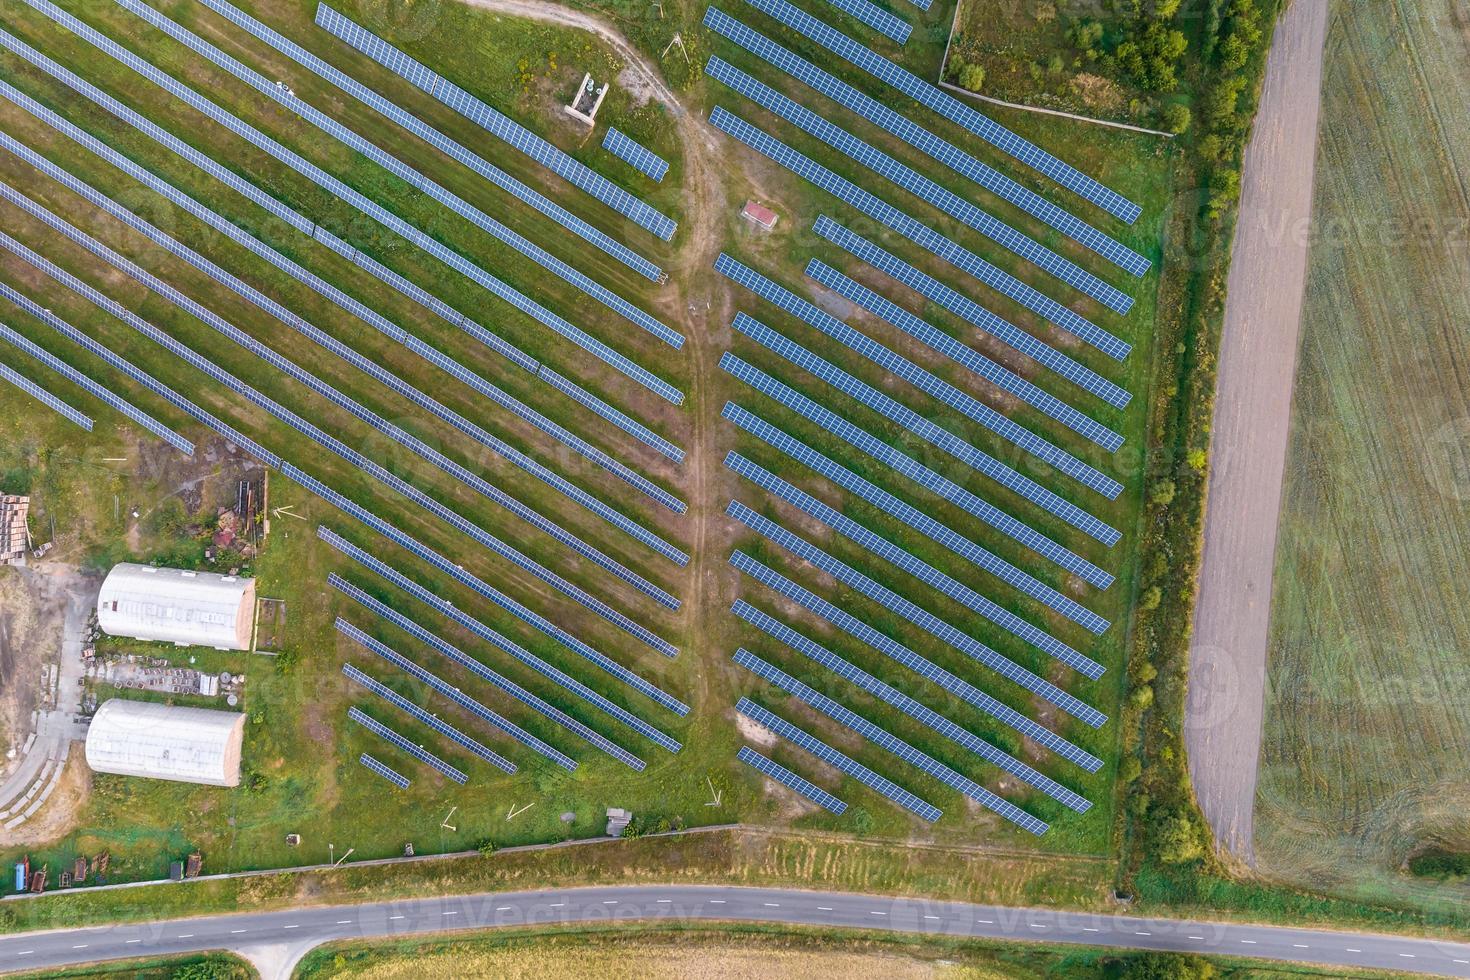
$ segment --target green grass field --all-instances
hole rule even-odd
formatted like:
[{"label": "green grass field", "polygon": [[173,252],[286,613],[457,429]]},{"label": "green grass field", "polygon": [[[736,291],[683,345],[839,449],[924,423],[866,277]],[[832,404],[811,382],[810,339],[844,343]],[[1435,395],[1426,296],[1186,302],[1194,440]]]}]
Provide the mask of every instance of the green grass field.
[{"label": "green grass field", "polygon": [[1422,849],[1470,850],[1470,701],[1466,694],[1464,652],[1470,637],[1463,566],[1470,487],[1465,466],[1470,410],[1463,373],[1470,356],[1463,327],[1470,318],[1470,297],[1465,288],[1470,140],[1459,120],[1470,106],[1470,50],[1445,11],[1391,4],[1339,6],[1329,32],[1313,247],[1276,578],[1265,738],[1256,811],[1256,838],[1262,872],[1297,886],[1411,909],[1464,909],[1464,883],[1413,878],[1404,865]]},{"label": "green grass field", "polygon": [[[285,659],[223,657],[247,676],[247,767],[255,786],[233,792],[98,776],[75,831],[32,860],[65,860],[107,849],[116,879],[160,877],[169,860],[198,847],[211,871],[305,864],[354,848],[359,859],[600,834],[605,806],[628,806],[651,824],[700,825],[735,821],[944,844],[993,845],[1007,853],[1107,856],[1112,849],[1118,730],[1094,731],[1063,716],[895,616],[739,531],[719,514],[733,496],[887,584],[1116,719],[1124,686],[1146,424],[1170,265],[1137,281],[841,110],[828,115],[1138,298],[1125,319],[1023,265],[1013,255],[913,198],[907,211],[1133,344],[1121,366],[1006,299],[966,289],[1026,330],[1112,378],[1135,395],[1126,412],[1091,399],[936,307],[917,304],[809,233],[824,212],[954,284],[964,277],[722,138],[720,178],[730,208],[708,255],[642,233],[482,131],[311,27],[311,0],[259,0],[248,9],[594,224],[680,273],[662,289],[596,252],[571,245],[567,234],[192,2],[159,7],[690,337],[683,353],[629,326],[528,261],[112,5],[63,4],[444,243],[467,255],[691,395],[675,408],[560,339],[24,8],[5,27],[692,453],[678,468],[12,57],[0,58],[0,76],[685,499],[691,512],[677,518],[344,314],[25,114],[0,102],[0,126],[198,249],[291,309],[686,550],[694,557],[680,570],[8,156],[0,157],[0,177],[686,602],[677,615],[657,607],[11,207],[0,209],[0,228],[681,648],[671,661],[481,549],[7,254],[0,276],[249,435],[693,706],[678,719],[279,476],[272,476],[273,506],[289,506],[258,565],[262,594],[285,600],[291,613]],[[850,320],[872,336],[1119,480],[1126,488],[1113,502],[1075,485],[951,409],[903,387],[878,369],[706,269],[721,247],[805,296],[801,270],[813,254],[901,303],[1128,437],[1115,456],[995,391],[900,333],[858,312]],[[605,79],[622,63],[587,36],[444,2],[435,16],[387,32],[400,45],[687,225],[697,224],[676,130],[662,110],[615,88],[599,124],[611,121],[673,161],[661,187],[634,177],[559,111],[586,69]],[[24,416],[4,466],[32,481],[79,559],[116,561],[126,526],[113,516],[113,495],[150,503],[172,492],[165,479],[107,469],[109,492],[78,460],[130,455],[110,448],[121,438],[100,406],[98,432],[89,439],[1,391],[0,416]],[[729,348],[1119,576],[1105,593],[1073,579],[954,506],[907,485],[830,436],[741,386],[713,366]],[[986,161],[1061,202],[1159,263],[1179,161],[1157,138],[1014,113],[997,118],[1143,205],[1132,228],[1110,219],[967,136],[960,141]],[[860,502],[845,498],[804,468],[745,438],[717,419],[730,397],[1082,603],[1113,623],[1100,640]],[[1110,551],[729,331],[741,308],[1124,532]],[[736,576],[726,563],[733,546],[769,562],[842,607],[1104,759],[1091,777]],[[1107,667],[1096,683],[1061,668],[1042,653],[733,477],[720,463],[733,447]],[[1096,805],[1084,817],[987,769],[896,710],[859,695],[792,653],[741,629],[726,610],[737,595],[792,625],[1086,796]],[[778,747],[773,755],[852,803],[840,819],[795,805],[732,758],[742,740],[730,708],[742,693],[757,699],[944,809],[932,827],[809,758]],[[728,662],[741,643],[1054,825],[1039,841],[856,738]],[[684,743],[677,756],[631,733],[316,541],[319,521]],[[636,774],[374,619],[326,585],[333,571],[600,731],[649,763]],[[331,624],[337,614],[461,687],[577,759],[572,774],[551,766],[339,638]],[[355,689],[340,677],[349,661],[513,757],[522,770],[505,778]],[[471,769],[468,788],[453,785],[346,722],[345,707],[357,705]],[[722,104],[876,191],[879,180],[706,80],[689,84],[691,112]],[[17,329],[97,377],[108,375],[40,324],[0,309]],[[759,237],[733,215],[744,197],[760,197],[782,215],[777,234]],[[408,793],[391,790],[355,762],[368,749],[415,778]],[[129,382],[118,388],[168,422],[207,437],[180,412]],[[707,37],[688,36],[780,88],[790,83]],[[937,64],[942,30],[928,32],[903,59]],[[903,859],[875,858],[868,885],[902,881]],[[87,402],[26,362],[23,367],[75,403]],[[144,537],[133,552],[147,558],[167,544]],[[670,10],[673,23],[688,23],[703,7]],[[748,10],[744,19],[774,35],[777,28]]]}]

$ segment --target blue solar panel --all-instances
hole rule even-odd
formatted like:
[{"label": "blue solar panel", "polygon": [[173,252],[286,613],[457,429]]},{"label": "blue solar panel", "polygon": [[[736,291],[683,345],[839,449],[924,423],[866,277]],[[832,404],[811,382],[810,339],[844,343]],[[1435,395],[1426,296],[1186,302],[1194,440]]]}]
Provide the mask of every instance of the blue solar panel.
[{"label": "blue solar panel", "polygon": [[1096,421],[1037,386],[965,345],[884,297],[817,259],[811,259],[806,268],[806,275],[939,353],[943,354],[1010,394],[1015,396],[1110,452],[1116,451],[1124,442],[1123,436]]},{"label": "blue solar panel", "polygon": [[410,785],[410,781],[405,777],[385,765],[364,751],[359,757],[359,761],[362,765],[401,789],[407,789]]},{"label": "blue solar panel", "polygon": [[827,0],[835,7],[882,34],[899,45],[905,44],[911,33],[911,25],[868,0]]},{"label": "blue solar panel", "polygon": [[990,335],[1051,368],[1060,376],[1117,408],[1124,408],[1131,400],[1131,394],[1121,387],[1074,361],[1066,355],[1042,345],[984,307],[823,215],[818,218],[814,228],[818,234]]},{"label": "blue solar panel", "polygon": [[[911,384],[1087,486],[1112,498],[1121,492],[1122,485],[923,368],[863,334],[723,252],[714,263],[717,271],[745,286],[774,305],[864,355],[888,373],[904,378]],[[846,373],[798,349],[801,355],[812,360],[815,369],[831,375],[826,380],[860,399],[868,387]],[[888,413],[878,405],[902,407],[886,395],[871,400],[870,407]],[[736,317],[737,330],[744,323],[752,329],[763,326],[742,314]]]},{"label": "blue solar panel", "polygon": [[460,785],[467,783],[467,775],[461,770],[453,766],[414,743],[389,727],[377,721],[355,706],[350,706],[347,713],[348,719],[434,769]]},{"label": "blue solar panel", "polygon": [[679,391],[467,259],[444,246],[238,118],[174,79],[46,0],[25,0],[28,4],[163,89],[312,180],[369,217],[403,237],[462,275],[634,380],[678,405],[684,397]]},{"label": "blue solar panel", "polygon": [[[669,656],[676,655],[677,649],[632,620],[489,533],[402,478],[355,451],[310,422],[240,380],[7,235],[0,233],[0,244],[205,373],[435,515],[470,538]],[[93,240],[90,249],[277,369],[409,447],[431,461],[449,463],[445,457],[263,344]],[[223,284],[245,286],[195,253],[190,258]],[[159,232],[154,239],[178,245]],[[450,471],[472,475],[454,463]]]},{"label": "blue solar panel", "polygon": [[666,175],[670,165],[660,157],[636,142],[614,127],[610,127],[606,133],[602,143],[603,148],[656,182],[661,182]]},{"label": "blue solar panel", "polygon": [[[706,62],[707,74],[904,189],[1118,313],[1127,314],[1134,300],[1102,280],[897,160],[717,57]],[[1021,295],[1028,289],[1012,276],[989,265],[978,267],[982,280],[1010,295]]]},{"label": "blue solar panel", "polygon": [[398,653],[339,616],[334,624],[338,632],[362,646],[422,684],[524,745],[571,771],[577,768],[576,762],[451,684]]},{"label": "blue solar panel", "polygon": [[737,759],[836,815],[842,815],[847,808],[847,804],[799,775],[743,745],[737,754]]},{"label": "blue solar panel", "polygon": [[783,0],[745,0],[749,5],[802,34],[833,53],[971,132],[997,148],[1113,215],[1130,224],[1142,213],[1139,206],[944,92]]},{"label": "blue solar panel", "polygon": [[1047,824],[880,727],[742,648],[735,653],[734,662],[745,667],[785,692],[857,733],[870,742],[891,752],[903,760],[1026,830],[1039,836],[1049,828]]},{"label": "blue solar panel", "polygon": [[556,257],[413,168],[295,96],[288,87],[274,83],[175,22],[136,0],[115,0],[118,4],[270,98],[272,98],[338,141],[367,158],[492,236],[651,334],[677,349],[683,345],[683,337],[644,311],[599,284],[574,267]]},{"label": "blue solar panel", "polygon": [[790,601],[823,619],[897,663],[908,668],[946,692],[1008,726],[1029,739],[1093,773],[1103,767],[1101,760],[913,651],[737,549],[731,556],[730,564]]},{"label": "blue solar panel", "polygon": [[712,6],[706,9],[704,25],[800,81],[998,196],[1061,232],[1135,276],[1145,275],[1151,266],[1149,260],[1061,208],[897,112],[818,67]]},{"label": "blue solar panel", "polygon": [[12,385],[87,431],[92,431],[94,425],[93,420],[2,362],[0,362],[0,378]]},{"label": "blue solar panel", "polygon": [[[524,649],[469,615],[328,529],[318,526],[318,537],[466,629],[510,655],[531,669],[556,682],[645,736],[674,752],[680,749],[679,743],[660,731]],[[635,688],[661,705],[682,716],[688,714],[690,707],[643,681]],[[622,674],[628,674],[623,668],[610,665]],[[627,681],[633,686],[637,675],[632,675]],[[417,544],[417,553],[428,550]]]},{"label": "blue solar panel", "polygon": [[[1051,635],[876,534],[869,528],[849,518],[737,453],[730,452],[725,461],[728,468],[851,540],[872,554],[882,558],[991,622],[1088,677],[1094,680],[1105,672],[1102,666]],[[987,552],[987,570],[1031,595],[1046,588],[1039,582]]]},{"label": "blue solar panel", "polygon": [[219,0],[200,0],[205,5],[233,23],[424,140],[494,184],[651,280],[662,283],[668,277],[657,266],[452,139],[410,114],[375,90],[360,83],[243,11]]},{"label": "blue solar panel", "polygon": [[1092,806],[1089,801],[1001,749],[976,736],[920,702],[838,656],[771,616],[738,599],[731,609],[742,619],[858,687],[865,692],[896,708],[976,755],[1051,796],[1078,813],[1086,812]]},{"label": "blue solar panel", "polygon": [[733,500],[725,512],[747,527],[882,606],[899,615],[1034,694],[1095,727],[1100,726],[1105,716],[1055,685],[1041,678],[891,590],[740,503]]},{"label": "blue solar panel", "polygon": [[810,753],[817,758],[880,793],[899,805],[931,823],[938,820],[942,811],[858,762],[746,698],[742,697],[736,705],[737,712]]},{"label": "blue solar panel", "polygon": [[948,548],[977,567],[988,571],[1098,635],[1107,629],[1108,621],[1007,563],[931,517],[787,434],[759,417],[728,401],[721,415],[743,430],[806,465],[821,475]]},{"label": "blue solar panel", "polygon": [[[1122,360],[1130,350],[1130,346],[1073,311],[983,260],[976,255],[878,198],[721,107],[717,106],[711,112],[710,122],[720,130],[921,246],[1018,303],[1116,359]],[[1043,342],[1025,334],[1031,345],[1052,349]]]},{"label": "blue solar panel", "polygon": [[517,772],[515,764],[494,752],[453,726],[447,724],[348,663],[343,665],[343,673],[351,680],[408,714],[416,720],[449,739],[477,756],[509,774]]},{"label": "blue solar panel", "polygon": [[442,103],[602,202],[666,241],[671,239],[677,226],[671,219],[570,157],[565,153],[401,51],[324,4],[318,4],[316,16],[317,25],[430,95]]}]

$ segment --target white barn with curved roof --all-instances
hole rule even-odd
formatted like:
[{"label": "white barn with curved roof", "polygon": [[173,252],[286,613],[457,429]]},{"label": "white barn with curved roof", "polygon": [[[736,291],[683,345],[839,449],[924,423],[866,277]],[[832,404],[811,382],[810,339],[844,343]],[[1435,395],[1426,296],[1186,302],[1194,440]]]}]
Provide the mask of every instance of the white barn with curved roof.
[{"label": "white barn with curved roof", "polygon": [[229,650],[248,650],[252,646],[255,608],[255,579],[126,563],[115,566],[104,580],[98,600],[98,625],[109,635]]},{"label": "white barn with curved roof", "polygon": [[229,787],[239,786],[245,715],[241,713],[114,698],[103,703],[92,718],[84,746],[88,765],[97,772]]}]

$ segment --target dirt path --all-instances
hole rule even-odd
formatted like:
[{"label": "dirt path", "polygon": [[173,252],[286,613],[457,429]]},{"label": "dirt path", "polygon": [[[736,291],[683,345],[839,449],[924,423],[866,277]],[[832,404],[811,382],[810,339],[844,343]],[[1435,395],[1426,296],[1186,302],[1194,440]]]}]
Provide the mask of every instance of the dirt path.
[{"label": "dirt path", "polygon": [[1260,107],[1245,158],[1240,215],[1229,276],[1213,434],[1203,556],[1193,634],[1185,735],[1195,792],[1221,850],[1248,864],[1254,864],[1253,810],[1260,750],[1272,581],[1307,262],[1318,117],[1328,0],[1292,0],[1277,28],[1269,57]]}]

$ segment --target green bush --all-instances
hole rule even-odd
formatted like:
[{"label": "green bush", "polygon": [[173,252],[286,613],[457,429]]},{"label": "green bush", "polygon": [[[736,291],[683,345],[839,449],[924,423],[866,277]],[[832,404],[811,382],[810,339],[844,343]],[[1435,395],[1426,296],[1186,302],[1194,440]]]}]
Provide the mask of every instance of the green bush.
[{"label": "green bush", "polygon": [[958,84],[964,89],[978,93],[983,89],[985,78],[985,70],[983,66],[971,63],[966,63],[961,66],[957,76]]},{"label": "green bush", "polygon": [[1408,866],[1410,873],[1417,877],[1432,878],[1441,880],[1470,876],[1470,854],[1441,851],[1430,851],[1410,859]]},{"label": "green bush", "polygon": [[1164,129],[1177,135],[1181,135],[1188,131],[1192,117],[1189,107],[1181,103],[1170,103],[1164,107],[1162,114],[1162,124]]}]

